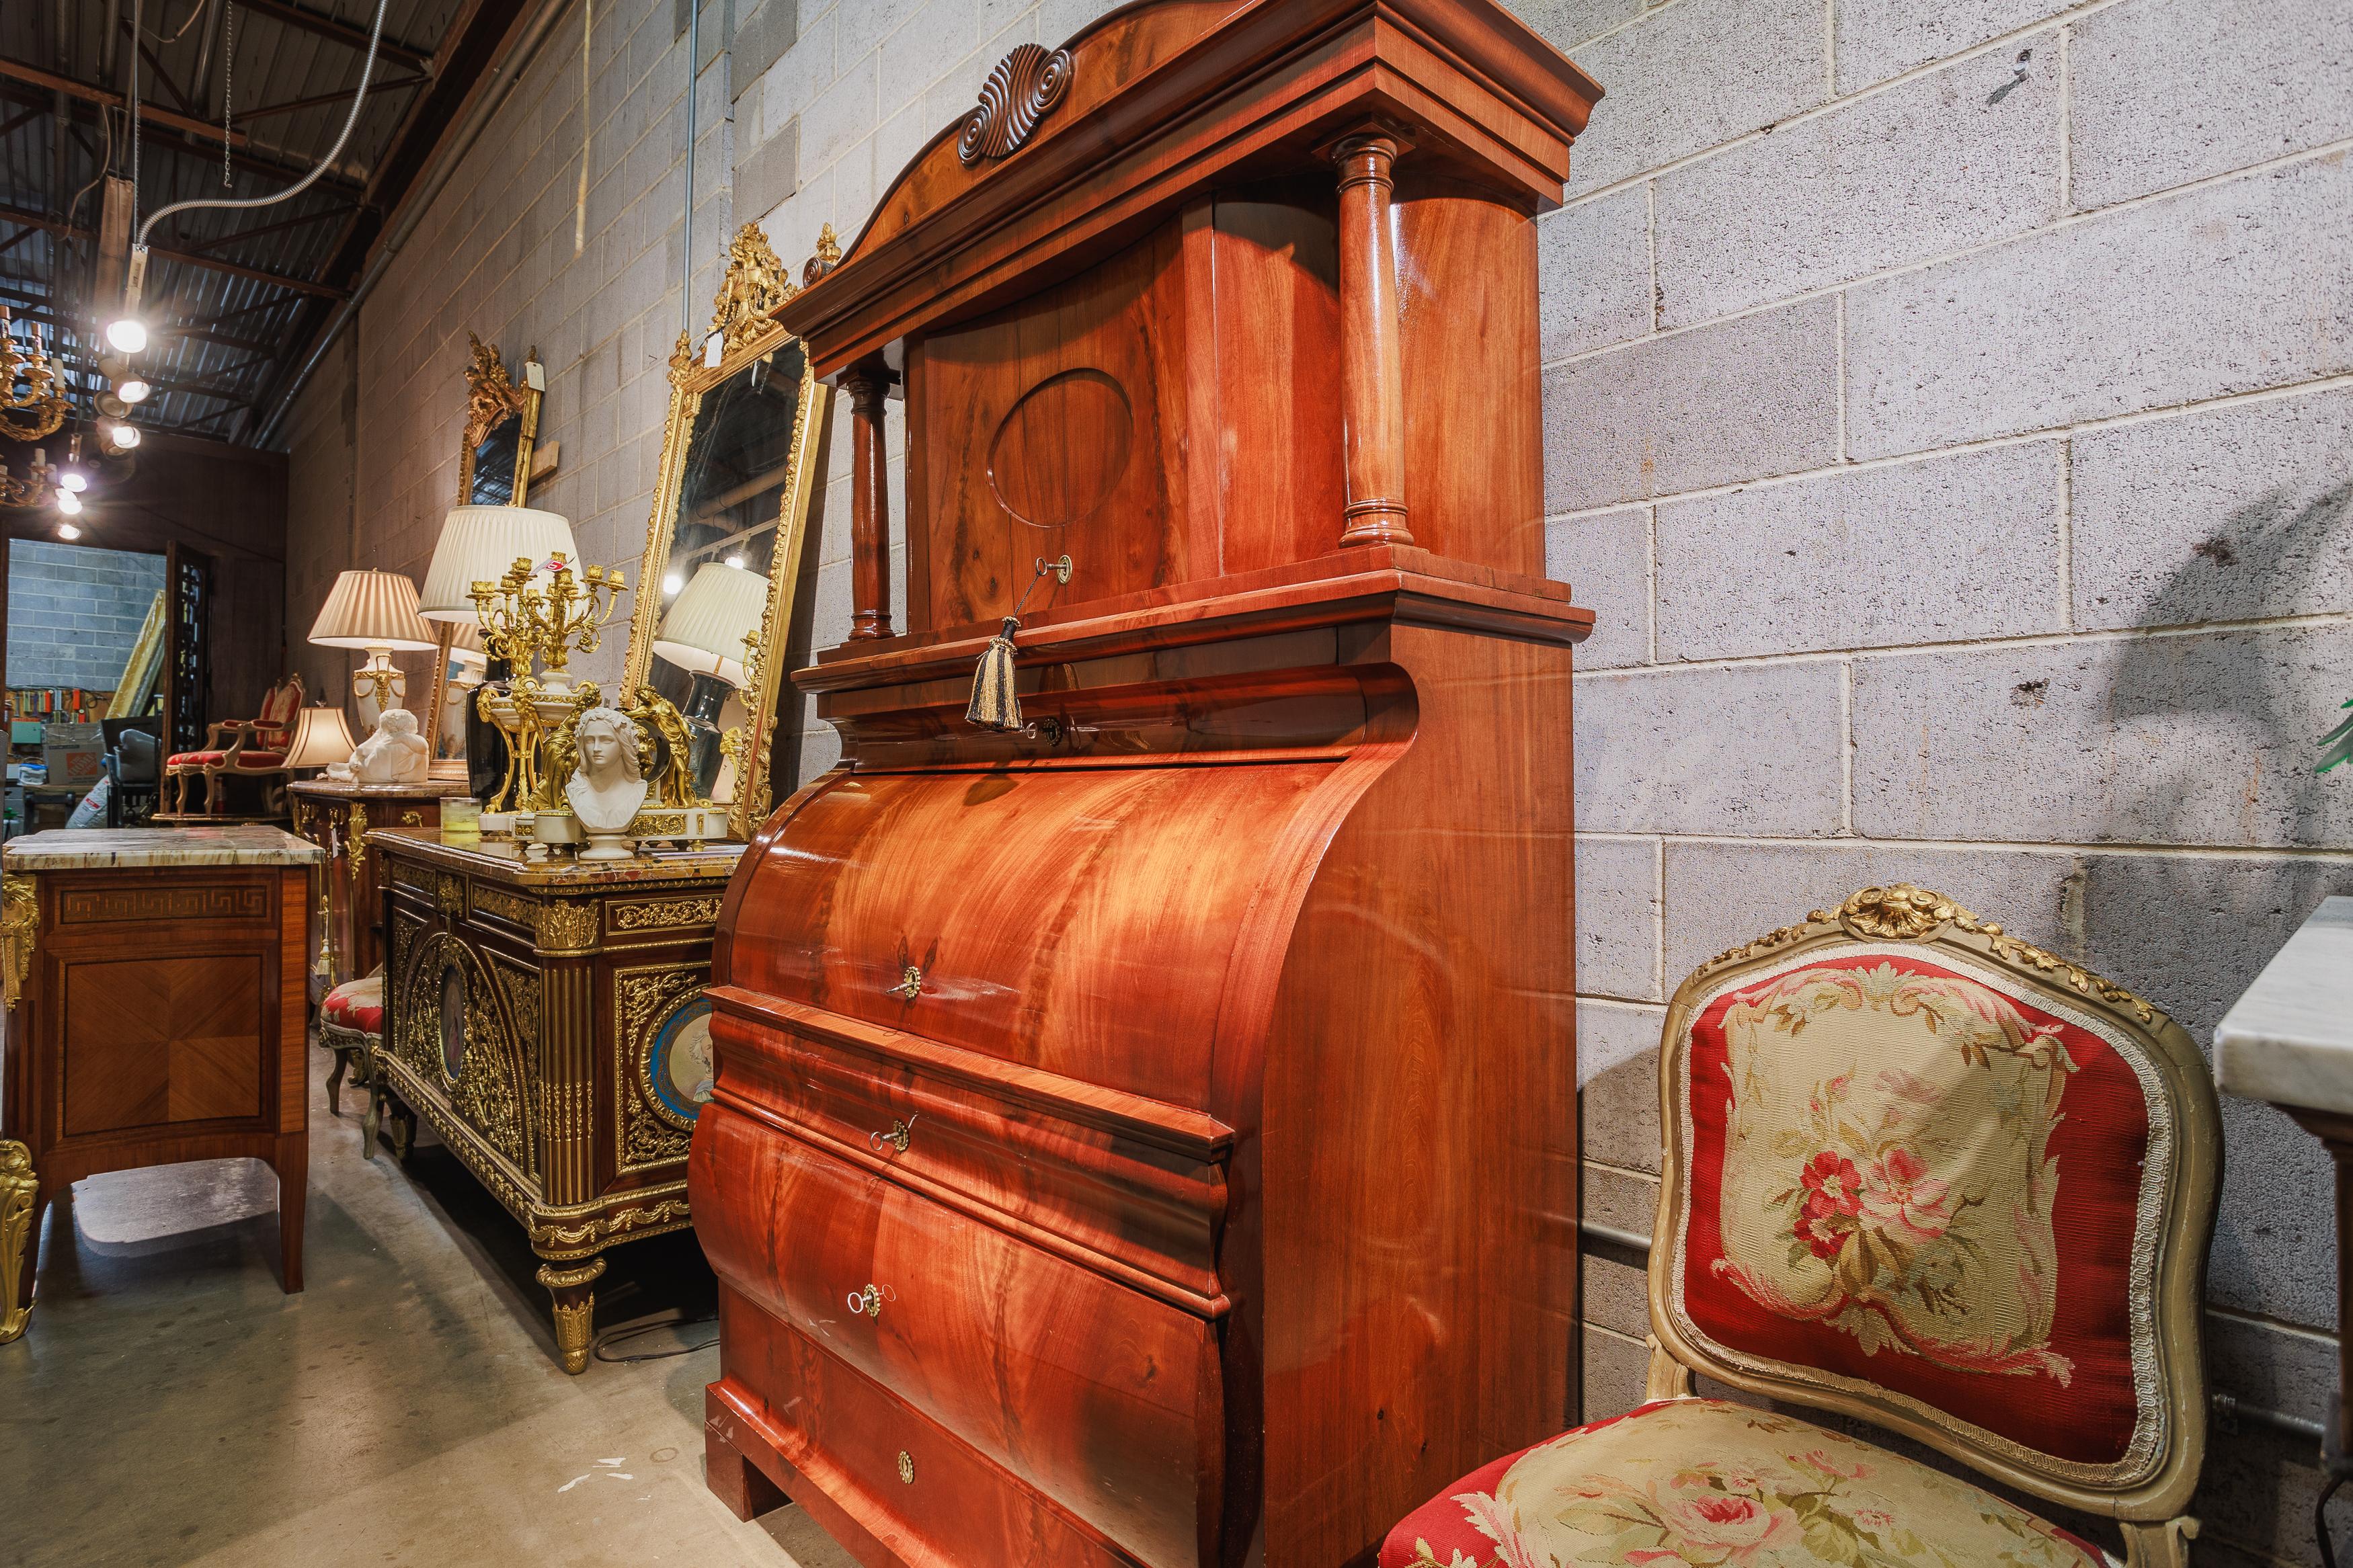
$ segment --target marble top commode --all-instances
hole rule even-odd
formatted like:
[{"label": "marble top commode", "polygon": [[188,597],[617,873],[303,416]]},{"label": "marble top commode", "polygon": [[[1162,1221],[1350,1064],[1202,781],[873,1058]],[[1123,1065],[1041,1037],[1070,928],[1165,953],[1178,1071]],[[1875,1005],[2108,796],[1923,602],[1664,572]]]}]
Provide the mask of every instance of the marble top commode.
[{"label": "marble top commode", "polygon": [[2213,1034],[2217,1080],[2222,1090],[2244,1098],[2303,1109],[2353,1114],[2353,896],[2326,899],[2222,1019]]},{"label": "marble top commode", "polygon": [[48,830],[10,839],[0,852],[0,867],[16,873],[88,869],[182,867],[248,867],[300,865],[322,862],[327,857],[323,848],[275,827],[259,824],[170,828]]}]

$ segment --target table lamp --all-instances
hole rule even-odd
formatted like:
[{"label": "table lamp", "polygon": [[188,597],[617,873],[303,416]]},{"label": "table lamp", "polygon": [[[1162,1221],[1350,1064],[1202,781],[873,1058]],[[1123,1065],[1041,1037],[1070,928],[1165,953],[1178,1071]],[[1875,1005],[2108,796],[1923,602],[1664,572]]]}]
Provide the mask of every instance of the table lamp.
[{"label": "table lamp", "polygon": [[312,645],[366,650],[368,658],[353,679],[353,693],[364,698],[372,694],[378,711],[389,710],[405,692],[405,678],[391,661],[392,651],[433,651],[438,646],[434,632],[419,618],[417,589],[409,579],[397,574],[373,570],[349,570],[341,574],[308,637]]},{"label": "table lamp", "polygon": [[356,744],[343,708],[308,705],[298,711],[285,763],[289,769],[319,768],[349,762]]},{"label": "table lamp", "polygon": [[[568,520],[557,513],[525,507],[466,505],[448,511],[425,579],[418,610],[423,618],[442,627],[454,644],[457,635],[450,627],[477,626],[480,616],[470,594],[474,582],[497,582],[519,557],[543,563],[559,552],[571,561],[577,553]],[[507,762],[504,736],[468,700],[463,710],[468,775],[473,795],[486,801],[501,785]],[[501,681],[513,673],[504,660],[488,660],[482,672],[485,680]]]},{"label": "table lamp", "polygon": [[568,520],[560,514],[524,507],[468,505],[448,511],[424,582],[418,612],[426,621],[476,624],[480,615],[470,595],[474,582],[496,582],[519,557],[543,563],[556,553],[575,561],[578,554]]},{"label": "table lamp", "polygon": [[658,630],[650,652],[691,674],[693,687],[682,716],[691,736],[688,767],[698,797],[709,800],[723,761],[717,721],[729,691],[742,688],[747,679],[745,638],[759,632],[771,584],[767,576],[722,563],[705,563],[674,600]]}]

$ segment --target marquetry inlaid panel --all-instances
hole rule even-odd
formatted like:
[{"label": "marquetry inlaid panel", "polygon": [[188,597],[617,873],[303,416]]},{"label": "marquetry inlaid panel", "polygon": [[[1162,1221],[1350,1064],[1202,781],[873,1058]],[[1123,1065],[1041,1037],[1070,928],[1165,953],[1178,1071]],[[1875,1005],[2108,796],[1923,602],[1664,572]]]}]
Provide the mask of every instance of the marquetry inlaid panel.
[{"label": "marquetry inlaid panel", "polygon": [[68,889],[58,896],[58,920],[64,925],[124,922],[229,920],[251,921],[268,918],[271,890],[263,886],[238,886]]},{"label": "marquetry inlaid panel", "polygon": [[74,1039],[64,1059],[63,1131],[69,1136],[172,1122],[259,1117],[262,1112],[262,962],[251,954],[70,963],[65,966],[65,1016],[74,1020]]}]

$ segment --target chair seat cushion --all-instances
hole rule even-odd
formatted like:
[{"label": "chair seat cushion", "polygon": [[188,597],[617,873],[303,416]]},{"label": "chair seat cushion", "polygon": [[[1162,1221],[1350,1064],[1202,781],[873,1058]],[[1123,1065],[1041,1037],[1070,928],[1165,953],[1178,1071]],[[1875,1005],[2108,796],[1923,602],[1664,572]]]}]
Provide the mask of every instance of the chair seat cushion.
[{"label": "chair seat cushion", "polygon": [[346,982],[332,989],[320,1005],[322,1018],[340,1027],[374,1035],[381,1033],[384,1010],[384,977],[380,973]]},{"label": "chair seat cushion", "polygon": [[2099,1550],[1976,1487],[1886,1450],[1783,1415],[1717,1400],[1660,1401],[1567,1433],[1472,1472],[1395,1527],[1377,1555],[1379,1568],[1567,1568],[1573,1564],[1653,1565],[1658,1568],[1808,1568],[1833,1564],[1944,1568],[1957,1563],[2027,1568],[2106,1568]]}]

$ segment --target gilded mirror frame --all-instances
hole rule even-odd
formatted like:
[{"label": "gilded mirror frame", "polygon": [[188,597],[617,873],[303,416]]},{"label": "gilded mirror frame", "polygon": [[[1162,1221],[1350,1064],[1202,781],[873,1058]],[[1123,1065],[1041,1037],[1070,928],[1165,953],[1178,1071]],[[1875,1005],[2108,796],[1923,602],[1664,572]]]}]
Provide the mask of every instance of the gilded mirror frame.
[{"label": "gilded mirror frame", "polygon": [[[732,241],[710,328],[699,341],[682,331],[670,361],[670,398],[652,509],[631,617],[622,690],[635,691],[651,678],[652,644],[663,610],[662,583],[672,550],[690,445],[704,397],[746,367],[797,340],[771,319],[773,310],[800,290],[755,223],[746,223]],[[738,781],[729,814],[729,837],[747,842],[774,804],[768,762],[810,510],[813,468],[830,396],[805,361],[777,521],[768,594],[743,695],[746,721],[731,737]],[[839,257],[828,227],[812,268]]]},{"label": "gilded mirror frame", "polygon": [[508,504],[527,506],[543,395],[538,384],[544,381],[534,346],[527,356],[521,382],[512,378],[494,344],[486,344],[470,330],[470,359],[465,374],[468,390],[467,415],[462,432],[456,505],[470,505],[479,448],[491,433],[511,416],[520,418],[512,498]]}]

